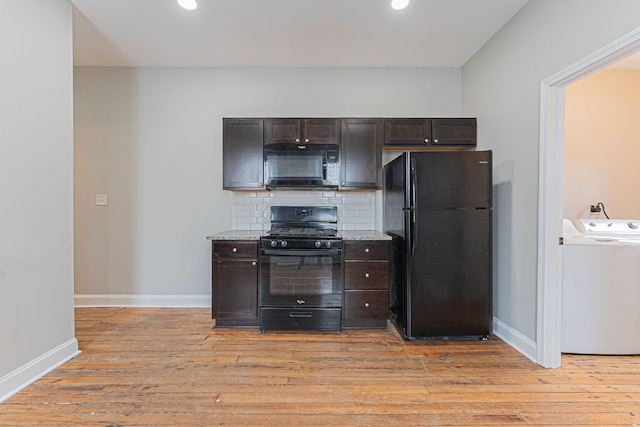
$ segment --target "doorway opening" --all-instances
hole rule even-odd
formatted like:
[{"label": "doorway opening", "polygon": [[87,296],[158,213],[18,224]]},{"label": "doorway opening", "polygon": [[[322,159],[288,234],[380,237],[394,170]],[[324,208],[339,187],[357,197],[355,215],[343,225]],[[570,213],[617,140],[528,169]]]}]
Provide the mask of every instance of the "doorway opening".
[{"label": "doorway opening", "polygon": [[559,239],[562,234],[562,222],[564,207],[564,196],[563,185],[557,185],[564,182],[564,155],[565,87],[636,52],[640,52],[640,27],[558,73],[544,80],[541,84],[541,93],[539,175],[538,256],[537,335],[537,362],[545,367],[552,368],[561,367],[562,280],[562,253]]}]

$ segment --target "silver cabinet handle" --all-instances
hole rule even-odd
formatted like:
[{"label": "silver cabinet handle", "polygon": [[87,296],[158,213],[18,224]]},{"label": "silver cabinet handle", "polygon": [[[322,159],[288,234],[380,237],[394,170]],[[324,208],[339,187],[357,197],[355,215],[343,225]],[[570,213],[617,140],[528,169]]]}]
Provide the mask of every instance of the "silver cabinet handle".
[{"label": "silver cabinet handle", "polygon": [[369,307],[369,303],[367,302],[365,302],[364,305],[364,307],[368,308]]},{"label": "silver cabinet handle", "polygon": [[301,139],[297,138],[296,137],[295,142],[300,142],[300,140]]},{"label": "silver cabinet handle", "polygon": [[236,253],[237,252],[237,248],[235,246],[233,249],[232,247],[232,252]]},{"label": "silver cabinet handle", "polygon": [[369,273],[365,273],[365,277],[368,278],[370,277]]},{"label": "silver cabinet handle", "polygon": [[256,261],[252,261],[252,266],[256,266],[257,265]]},{"label": "silver cabinet handle", "polygon": [[425,139],[424,142],[427,143],[429,142],[429,139]]},{"label": "silver cabinet handle", "polygon": [[309,141],[309,139],[305,139],[305,142],[308,143]]},{"label": "silver cabinet handle", "polygon": [[369,248],[365,248],[365,253],[369,253],[370,251],[370,249]]},{"label": "silver cabinet handle", "polygon": [[434,143],[438,143],[438,139],[434,139]]}]

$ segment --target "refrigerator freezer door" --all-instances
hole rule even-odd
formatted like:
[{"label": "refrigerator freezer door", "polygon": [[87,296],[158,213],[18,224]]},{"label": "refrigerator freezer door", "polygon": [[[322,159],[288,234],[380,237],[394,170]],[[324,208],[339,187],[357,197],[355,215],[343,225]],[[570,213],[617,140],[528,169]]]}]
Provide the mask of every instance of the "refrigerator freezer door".
[{"label": "refrigerator freezer door", "polygon": [[490,207],[492,178],[491,173],[491,151],[459,151],[457,152],[431,152],[411,153],[411,163],[416,169],[417,206],[413,206],[420,209],[465,208]]},{"label": "refrigerator freezer door", "polygon": [[415,257],[407,256],[407,332],[408,337],[485,336],[490,334],[491,320],[491,210],[417,210],[416,232],[417,240]]}]

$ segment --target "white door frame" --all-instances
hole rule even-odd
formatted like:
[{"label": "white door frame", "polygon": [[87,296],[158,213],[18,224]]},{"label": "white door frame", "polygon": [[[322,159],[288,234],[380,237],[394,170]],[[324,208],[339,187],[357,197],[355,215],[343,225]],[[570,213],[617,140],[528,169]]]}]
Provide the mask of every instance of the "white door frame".
[{"label": "white door frame", "polygon": [[561,361],[562,280],[562,248],[559,244],[559,239],[562,235],[562,223],[564,203],[563,191],[564,181],[564,157],[565,87],[585,77],[593,72],[598,71],[640,49],[640,27],[578,62],[541,82],[540,144],[539,159],[538,261],[537,280],[537,362],[544,367],[553,368],[560,367]]}]

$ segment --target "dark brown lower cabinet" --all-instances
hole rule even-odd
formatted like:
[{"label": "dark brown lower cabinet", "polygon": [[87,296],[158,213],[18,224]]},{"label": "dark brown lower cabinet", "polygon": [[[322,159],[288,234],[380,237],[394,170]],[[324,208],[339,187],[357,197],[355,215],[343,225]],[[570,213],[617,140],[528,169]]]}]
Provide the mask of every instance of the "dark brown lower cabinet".
[{"label": "dark brown lower cabinet", "polygon": [[216,327],[259,327],[258,306],[258,241],[213,241],[212,246],[212,316],[216,321]]},{"label": "dark brown lower cabinet", "polygon": [[344,295],[342,327],[346,329],[365,328],[386,328],[389,315],[389,273],[390,241],[344,241],[343,251],[344,255]]}]

